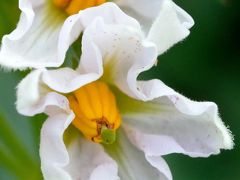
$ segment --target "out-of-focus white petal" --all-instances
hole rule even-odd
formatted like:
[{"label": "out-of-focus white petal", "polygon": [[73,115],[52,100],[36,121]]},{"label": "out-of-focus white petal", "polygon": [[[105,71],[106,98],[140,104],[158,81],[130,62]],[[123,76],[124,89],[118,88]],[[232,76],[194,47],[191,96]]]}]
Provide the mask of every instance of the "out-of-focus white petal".
[{"label": "out-of-focus white petal", "polygon": [[117,140],[114,144],[110,145],[106,145],[104,146],[107,152],[117,161],[119,170],[119,175],[122,180],[126,180],[124,179],[131,180],[144,180],[148,179],[155,180],[171,180],[172,178],[171,173],[165,161],[160,156],[152,160],[150,156],[149,157],[145,157],[143,152],[142,152],[131,144],[124,132],[124,131],[120,129],[117,135]]},{"label": "out-of-focus white petal", "polygon": [[153,99],[155,100],[144,102],[131,99],[125,96],[116,96],[120,105],[119,108],[123,112],[126,125],[126,131],[131,141],[148,155],[152,156],[165,155],[171,153],[183,153],[194,157],[197,156],[201,156],[206,157],[212,154],[216,154],[220,152],[220,149],[231,149],[233,145],[232,137],[228,129],[224,125],[218,115],[218,110],[216,104],[209,102],[194,102],[177,93],[158,80],[151,80],[153,81],[141,82],[138,83],[138,91],[142,92],[145,95],[146,99]]},{"label": "out-of-focus white petal", "polygon": [[68,180],[83,179],[96,180],[101,179],[118,180],[117,170],[117,166],[115,162],[106,154],[100,144],[93,143],[81,137],[75,129],[71,128],[67,130],[67,146],[63,139],[64,133],[68,127],[74,117],[73,113],[67,114],[59,112],[54,115],[49,117],[44,124],[41,131],[41,140],[40,149],[41,165],[42,171],[45,179]]},{"label": "out-of-focus white petal", "polygon": [[[108,180],[118,180],[118,171],[117,164],[105,153],[103,148],[100,144],[94,143],[85,139],[79,135],[76,136],[78,137],[73,138],[69,145],[68,144],[67,149],[69,156],[70,160],[68,166],[65,167],[65,169],[71,176],[73,180],[76,179],[103,180],[107,179]],[[70,130],[68,133],[71,134]]]},{"label": "out-of-focus white petal", "polygon": [[57,93],[53,92],[45,85],[43,83],[41,79],[42,73],[46,71],[47,70],[41,69],[33,71],[24,78],[19,84],[17,88],[17,100],[16,104],[18,112],[24,115],[31,116],[44,112],[48,114],[52,112],[48,110],[56,106],[58,108],[68,111],[70,111],[68,104],[68,101],[66,97]]},{"label": "out-of-focus white petal", "polygon": [[49,67],[56,67],[62,64],[58,61],[57,54],[57,48],[56,44],[58,43],[59,32],[64,18],[60,17],[61,15],[54,11],[49,12],[48,6],[49,2],[42,0],[38,1],[30,0],[19,0],[19,7],[22,12],[17,28],[10,34],[4,36],[2,40],[2,44],[0,54],[0,65],[7,68],[14,69],[36,68]]},{"label": "out-of-focus white petal", "polygon": [[160,11],[158,16],[151,27],[147,38],[148,40],[153,42],[157,45],[159,54],[163,53],[172,46],[176,43],[182,40],[187,37],[190,33],[189,29],[194,25],[194,22],[191,16],[187,14],[184,10],[177,6],[173,1],[169,0],[163,0]]}]

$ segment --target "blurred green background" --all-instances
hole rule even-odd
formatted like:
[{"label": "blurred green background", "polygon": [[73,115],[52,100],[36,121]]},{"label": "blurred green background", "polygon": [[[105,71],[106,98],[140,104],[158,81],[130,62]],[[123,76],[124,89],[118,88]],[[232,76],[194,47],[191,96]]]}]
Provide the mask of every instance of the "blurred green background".
[{"label": "blurred green background", "polygon": [[[172,171],[175,180],[240,180],[240,152],[239,148],[240,132],[240,37],[240,4],[239,0],[175,0],[175,2],[191,14],[195,21],[195,25],[191,31],[191,35],[184,41],[172,48],[166,53],[159,57],[159,65],[144,74],[144,78],[159,78],[171,87],[188,97],[195,100],[206,100],[216,102],[219,106],[221,116],[235,136],[235,146],[234,150],[228,151],[223,151],[220,155],[207,158],[192,158],[182,155],[171,155],[166,158]],[[38,154],[39,140],[39,132],[43,121],[45,117],[41,115],[33,118],[24,117],[18,114],[15,109],[15,90],[17,84],[24,76],[26,72],[7,72],[1,69],[0,74],[0,176],[0,180],[13,180],[18,179],[29,180],[42,179],[39,167],[39,158]],[[0,37],[12,31],[16,25],[19,15],[18,4],[17,0],[1,0],[0,5]]]}]

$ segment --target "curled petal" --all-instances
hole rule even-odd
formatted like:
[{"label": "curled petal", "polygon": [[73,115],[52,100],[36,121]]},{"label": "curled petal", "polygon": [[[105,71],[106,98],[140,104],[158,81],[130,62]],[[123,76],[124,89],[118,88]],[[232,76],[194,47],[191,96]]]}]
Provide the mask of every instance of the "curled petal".
[{"label": "curled petal", "polygon": [[[136,29],[140,32],[140,26],[137,21],[123,13],[114,3],[106,3],[96,8],[87,9],[77,15],[72,16],[67,19],[64,24],[61,32],[62,36],[60,36],[60,42],[63,42],[63,45],[59,46],[59,51],[61,48],[61,59],[65,58],[65,54],[67,50],[73,41],[76,40],[80,33],[82,28],[86,28],[82,38],[82,54],[79,66],[75,71],[68,68],[63,68],[56,70],[50,70],[44,73],[43,77],[43,81],[51,88],[60,92],[66,93],[71,92],[77,89],[83,85],[92,81],[96,80],[102,76],[103,72],[103,53],[106,53],[101,51],[99,46],[103,46],[107,42],[100,42],[103,44],[95,44],[94,39],[95,33],[99,34],[96,36],[102,36],[103,31],[99,32],[99,24],[103,24],[107,26],[128,26],[131,28]],[[66,32],[72,32],[70,33],[64,33]],[[59,78],[60,75],[63,78]]]},{"label": "curled petal", "polygon": [[40,147],[41,168],[45,179],[46,179],[72,180],[70,174],[63,170],[63,167],[67,166],[69,162],[69,158],[63,139],[63,135],[65,130],[69,125],[73,119],[74,117],[74,113],[68,114],[63,113],[59,113],[54,116],[49,117],[45,122],[41,130]]},{"label": "curled petal", "polygon": [[182,153],[194,157],[199,156],[206,157],[212,154],[218,154],[221,149],[231,149],[233,145],[232,137],[229,130],[225,126],[218,115],[218,110],[216,104],[209,102],[194,102],[177,93],[158,80],[154,80],[146,82],[139,82],[138,86],[140,91],[149,99],[153,99],[154,100],[144,102],[137,100],[133,100],[125,96],[119,97],[119,104],[124,104],[119,107],[124,114],[125,123],[127,124],[125,128],[131,141],[148,155],[156,156],[159,155],[165,155],[171,153]]},{"label": "curled petal", "polygon": [[[73,32],[68,34],[60,41],[65,42],[69,42],[65,44],[62,52],[66,52],[71,43],[75,40],[80,33],[82,26],[86,28],[83,34],[82,41],[82,54],[79,66],[76,71],[66,68],[49,71],[43,75],[43,80],[47,85],[53,89],[63,93],[68,93],[77,89],[85,84],[98,79],[103,75],[103,79],[115,85],[125,93],[132,97],[136,98],[145,99],[140,92],[134,90],[138,88],[137,86],[136,79],[140,73],[152,67],[156,61],[159,49],[150,39],[146,40],[142,31],[138,23],[133,19],[124,14],[117,6],[112,3],[107,3],[96,8],[91,8],[79,13],[79,14],[68,18],[63,27],[62,32]],[[172,2],[164,1],[161,6],[163,8],[172,12],[177,23],[189,28],[191,25],[185,22],[185,15],[177,15],[176,10],[177,8],[178,12],[183,12]],[[163,35],[163,37],[157,37],[160,39],[168,36],[175,37],[171,33]],[[166,27],[172,24],[177,24],[173,22],[174,23],[167,23]],[[96,14],[96,18],[93,18],[92,14]],[[63,58],[65,53],[61,54]],[[62,78],[57,78],[58,76],[62,76]],[[167,30],[163,32],[170,32]]]},{"label": "curled petal", "polygon": [[50,12],[47,2],[43,0],[35,1],[19,0],[19,6],[22,12],[17,28],[10,34],[3,37],[2,41],[2,45],[0,53],[0,65],[7,68],[14,69],[38,68],[49,67],[57,67],[62,63],[58,61],[58,55],[57,48],[56,44],[58,43],[59,32],[64,18],[55,11]]},{"label": "curled petal", "polygon": [[88,53],[87,49],[83,52],[82,57],[79,68],[81,71],[86,73],[101,72],[103,71],[103,75],[102,79],[106,81],[111,84],[115,85],[125,93],[132,97],[136,97],[143,95],[134,90],[137,88],[136,83],[131,83],[136,81],[137,77],[141,72],[146,70],[152,67],[155,62],[157,58],[157,51],[156,46],[152,43],[144,39],[141,29],[123,25],[109,25],[104,23],[103,19],[100,18],[95,20],[93,24],[86,29],[83,38],[83,48],[86,47],[94,49],[98,54],[95,59],[91,59],[87,58]]},{"label": "curled petal", "polygon": [[95,19],[100,17],[105,20],[103,21],[107,24],[120,24],[128,26],[131,26],[135,28],[140,28],[140,23],[139,25],[138,21],[124,13],[115,3],[107,2],[109,3],[105,3],[97,7],[93,7],[85,10],[86,11],[80,11],[79,16],[81,16],[81,21],[84,27],[85,28],[89,26]]},{"label": "curled petal", "polygon": [[[110,24],[120,24],[131,25],[131,26],[140,28],[140,26],[136,20],[128,16],[121,11],[118,6],[117,6],[113,3],[105,3],[102,5],[97,7],[93,7],[79,12],[78,14],[70,16],[70,17],[66,19],[60,32],[58,48],[59,52],[59,58],[61,62],[63,62],[65,58],[66,53],[71,44],[79,37],[81,32],[89,26],[95,19],[100,17],[103,18],[105,23]],[[92,53],[93,52],[95,51],[90,49]]]},{"label": "curled petal", "polygon": [[138,0],[136,3],[136,0],[116,0],[115,2],[128,14],[132,16],[138,20],[141,24],[145,33],[150,41],[154,42],[158,47],[158,51],[160,55],[173,45],[187,37],[189,33],[189,29],[193,26],[194,22],[190,15],[189,15],[182,9],[178,6],[171,0]]},{"label": "curled petal", "polygon": [[72,92],[73,91],[77,89],[86,84],[98,79],[99,78],[101,73],[88,73],[84,74],[78,71],[73,70],[69,68],[59,68],[61,69],[54,70],[50,70],[44,73],[43,75],[43,79],[44,83],[48,85],[51,88],[59,92],[66,93]]},{"label": "curled petal", "polygon": [[163,0],[160,11],[158,16],[151,27],[147,37],[148,40],[153,42],[157,45],[158,49],[158,54],[162,54],[163,53],[173,45],[187,37],[190,33],[189,29],[194,25],[194,22],[191,16],[187,14],[184,10],[177,6],[173,1],[169,0]]},{"label": "curled petal", "polygon": [[19,84],[17,88],[17,100],[16,104],[18,112],[24,115],[31,116],[44,112],[48,114],[54,114],[54,107],[57,109],[61,109],[64,111],[68,112],[70,111],[67,98],[64,96],[57,93],[53,92],[47,86],[43,84],[42,79],[41,81],[42,73],[46,71],[44,69],[41,69],[33,71],[24,78]]}]

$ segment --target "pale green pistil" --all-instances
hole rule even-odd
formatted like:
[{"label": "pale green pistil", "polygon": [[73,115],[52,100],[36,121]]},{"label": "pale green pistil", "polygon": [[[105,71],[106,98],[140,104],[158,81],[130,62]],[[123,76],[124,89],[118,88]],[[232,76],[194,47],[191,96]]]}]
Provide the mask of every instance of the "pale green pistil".
[{"label": "pale green pistil", "polygon": [[106,128],[108,127],[103,126],[101,130],[102,143],[109,144],[113,144],[115,142],[116,138],[116,134],[114,130],[110,129]]}]

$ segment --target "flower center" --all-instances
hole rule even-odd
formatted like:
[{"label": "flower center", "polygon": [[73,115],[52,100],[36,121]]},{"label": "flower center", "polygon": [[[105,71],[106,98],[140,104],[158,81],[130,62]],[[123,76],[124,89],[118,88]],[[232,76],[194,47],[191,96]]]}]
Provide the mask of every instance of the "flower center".
[{"label": "flower center", "polygon": [[69,15],[75,14],[79,12],[79,11],[90,7],[97,6],[106,2],[106,0],[53,0],[54,4],[58,7],[62,9]]},{"label": "flower center", "polygon": [[75,127],[81,131],[86,138],[95,142],[99,143],[112,144],[115,140],[115,132],[119,127],[121,123],[121,118],[117,106],[115,97],[107,85],[108,84],[98,81],[91,83],[84,86],[75,91],[74,93],[68,96],[68,101],[69,99],[71,109],[75,112],[75,118],[72,123]]}]

